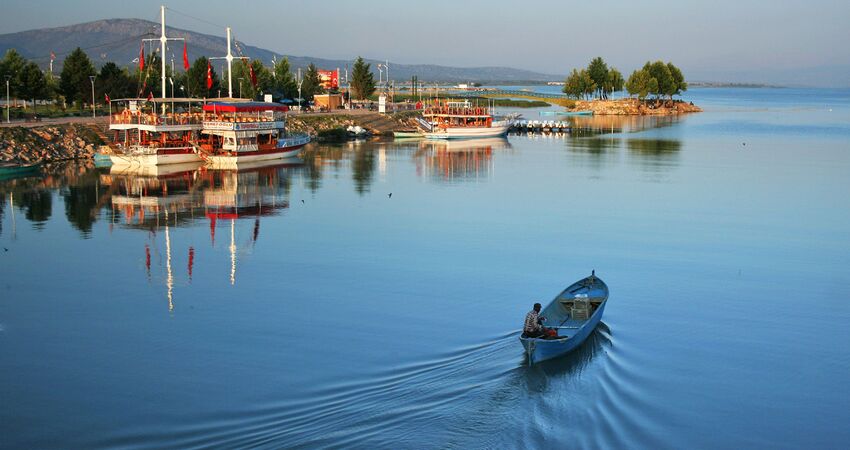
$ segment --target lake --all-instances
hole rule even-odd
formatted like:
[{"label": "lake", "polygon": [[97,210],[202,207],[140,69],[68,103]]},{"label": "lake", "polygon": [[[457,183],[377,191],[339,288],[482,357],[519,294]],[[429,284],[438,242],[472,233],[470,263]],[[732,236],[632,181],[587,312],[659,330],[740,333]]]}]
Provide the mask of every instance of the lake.
[{"label": "lake", "polygon": [[[301,162],[234,172],[177,167],[146,174],[97,169],[86,163],[55,164],[42,177],[0,181],[0,447],[9,448],[630,448],[844,448],[850,440],[850,392],[844,387],[850,367],[850,90],[694,88],[684,98],[705,108],[703,113],[670,119],[577,118],[588,132],[579,137],[510,135],[508,139],[449,143],[409,141],[309,145]],[[544,303],[594,269],[612,290],[602,323],[583,346],[569,356],[528,367],[518,338],[524,317],[535,301]],[[539,121],[536,109],[520,112]]]}]

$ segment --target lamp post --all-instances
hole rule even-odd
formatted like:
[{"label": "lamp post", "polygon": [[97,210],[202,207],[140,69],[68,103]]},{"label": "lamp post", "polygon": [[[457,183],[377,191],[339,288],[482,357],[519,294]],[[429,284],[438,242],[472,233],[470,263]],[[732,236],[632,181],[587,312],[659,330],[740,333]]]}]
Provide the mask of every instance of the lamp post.
[{"label": "lamp post", "polygon": [[96,76],[92,75],[90,76],[89,76],[91,84],[92,90],[92,108],[93,118],[96,118],[95,99],[94,83],[95,77]]},{"label": "lamp post", "polygon": [[297,81],[298,91],[298,106],[299,114],[301,111],[302,91],[302,87],[303,79],[301,75],[301,68],[299,68],[298,71]]},{"label": "lamp post", "polygon": [[11,76],[6,74],[5,78],[6,82],[6,89],[7,93],[6,106],[7,111],[6,112],[6,122],[10,124],[10,80]]}]

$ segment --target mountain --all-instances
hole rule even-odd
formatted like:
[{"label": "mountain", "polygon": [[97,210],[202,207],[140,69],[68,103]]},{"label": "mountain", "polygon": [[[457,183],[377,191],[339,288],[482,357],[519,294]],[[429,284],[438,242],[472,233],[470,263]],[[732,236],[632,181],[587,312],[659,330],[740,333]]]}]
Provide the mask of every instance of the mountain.
[{"label": "mountain", "polygon": [[[9,48],[14,48],[25,57],[47,68],[51,51],[55,53],[54,72],[59,73],[64,57],[80,46],[98,66],[111,60],[120,66],[134,65],[132,60],[138,57],[141,39],[159,37],[161,27],[158,23],[137,19],[108,19],[62,27],[32,30],[0,35],[0,52],[5,53]],[[511,83],[561,80],[564,76],[547,74],[505,67],[478,67],[464,68],[424,64],[416,65],[396,64],[389,62],[392,78],[399,81],[408,80],[416,74],[422,82],[479,82],[490,83],[507,82]],[[214,36],[176,28],[167,27],[167,36],[186,38],[190,62],[200,56],[223,56],[226,52],[226,41],[224,36]],[[293,70],[299,67],[305,68],[311,62],[321,69],[330,70],[351,65],[352,61],[317,58],[313,57],[288,55]],[[270,66],[274,55],[279,59],[286,54],[240,43],[241,55],[261,60]],[[178,41],[166,56],[169,63],[173,52],[175,65],[180,66],[182,61],[182,46]],[[377,76],[377,64],[382,61],[368,60]]]}]

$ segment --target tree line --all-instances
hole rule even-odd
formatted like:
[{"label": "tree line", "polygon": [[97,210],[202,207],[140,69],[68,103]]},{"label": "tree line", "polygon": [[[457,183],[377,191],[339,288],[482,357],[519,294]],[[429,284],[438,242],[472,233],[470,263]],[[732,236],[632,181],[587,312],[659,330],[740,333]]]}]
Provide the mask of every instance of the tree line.
[{"label": "tree line", "polygon": [[586,99],[593,98],[606,99],[614,92],[621,92],[625,88],[629,94],[643,100],[651,95],[658,99],[665,97],[672,99],[673,95],[678,95],[687,90],[688,86],[680,69],[670,62],[666,63],[660,61],[648,62],[640,69],[633,71],[628,80],[624,80],[622,75],[616,68],[608,66],[601,57],[595,57],[585,69],[573,69],[565,80],[563,92],[576,99]]},{"label": "tree line", "polygon": [[[146,97],[150,95],[158,98],[162,95],[161,74],[162,66],[158,51],[144,56],[144,67],[121,67],[113,62],[107,62],[97,70],[88,55],[78,47],[66,57],[58,78],[42,71],[36,63],[25,59],[14,49],[9,49],[0,61],[0,83],[8,79],[10,96],[17,99],[30,100],[50,100],[65,101],[79,106],[92,101],[91,76],[95,76],[94,89],[94,101],[101,104],[107,99]],[[298,83],[287,58],[283,58],[270,68],[257,59],[236,61],[232,65],[234,94],[246,98],[259,99],[262,94],[271,94],[278,99],[297,99],[299,94]],[[172,70],[171,65],[166,65],[166,76],[174,83],[166,82],[166,97],[181,97],[210,98],[227,95],[227,82],[221,78],[207,57],[199,57],[185,70]],[[352,98],[365,99],[375,91],[375,81],[369,65],[359,56],[354,63],[350,81]],[[300,94],[304,101],[311,101],[315,95],[326,92],[321,83],[317,67],[311,62],[303,75]]]}]

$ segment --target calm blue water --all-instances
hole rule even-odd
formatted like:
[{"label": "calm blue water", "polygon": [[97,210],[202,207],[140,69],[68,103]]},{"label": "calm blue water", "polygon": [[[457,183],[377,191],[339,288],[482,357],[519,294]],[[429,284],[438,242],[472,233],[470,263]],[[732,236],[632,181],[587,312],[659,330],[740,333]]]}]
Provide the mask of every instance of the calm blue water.
[{"label": "calm blue water", "polygon": [[[74,164],[50,166],[47,177],[0,181],[0,448],[300,448],[843,448],[850,439],[850,392],[844,386],[850,367],[850,196],[850,91],[777,89],[692,89],[685,98],[703,106],[706,112],[673,120],[592,118],[587,137],[510,136],[508,140],[449,144],[411,142],[312,145],[303,163],[230,173],[186,168],[158,176],[112,172]],[[546,301],[594,268],[612,291],[602,324],[583,347],[567,357],[527,368],[517,336],[525,313],[535,301]]]}]

